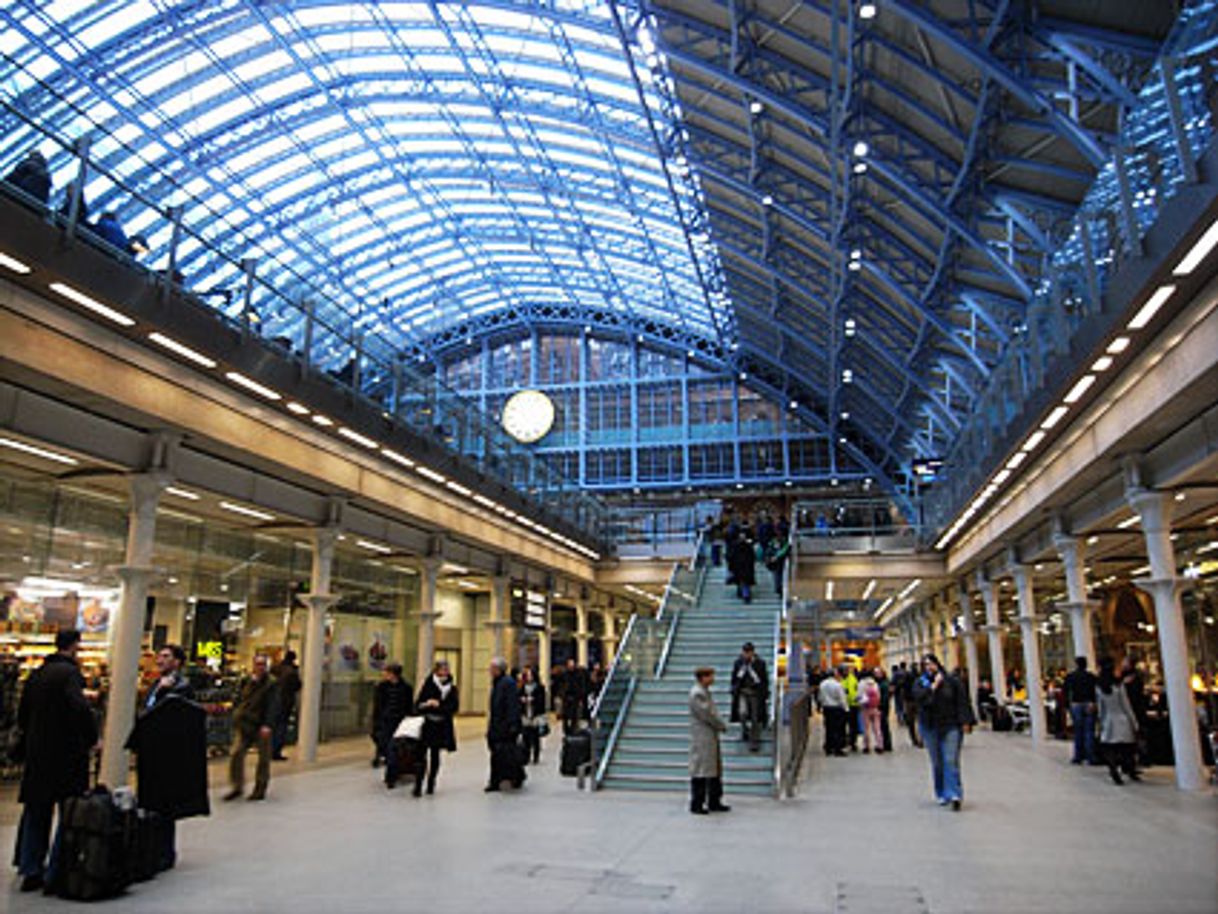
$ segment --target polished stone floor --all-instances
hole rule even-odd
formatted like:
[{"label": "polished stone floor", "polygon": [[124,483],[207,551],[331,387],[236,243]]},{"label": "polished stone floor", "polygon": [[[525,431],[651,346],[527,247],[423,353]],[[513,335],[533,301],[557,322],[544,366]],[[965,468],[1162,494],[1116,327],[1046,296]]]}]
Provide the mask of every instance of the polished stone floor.
[{"label": "polished stone floor", "polygon": [[[731,814],[692,818],[682,797],[633,793],[583,793],[556,772],[557,738],[521,793],[483,794],[486,758],[473,721],[464,721],[460,751],[449,758],[436,797],[413,799],[407,790],[386,791],[368,765],[365,741],[327,746],[324,763],[310,771],[292,762],[276,769],[267,803],[217,803],[212,817],[181,824],[179,868],[100,906],[101,910],[187,914],[223,912],[373,912],[582,911],[807,912],[811,914],[953,914],[957,912],[1053,912],[1212,914],[1218,910],[1218,795],[1177,793],[1166,770],[1151,770],[1145,783],[1118,788],[1101,769],[1072,768],[1063,743],[1034,752],[1024,735],[979,733],[967,739],[964,759],[966,803],[960,814],[940,809],[932,801],[925,755],[902,743],[894,754],[831,759],[814,755],[799,799],[781,803],[761,798],[730,798]],[[72,910],[74,903],[16,893],[15,882],[0,892],[0,910],[35,912]],[[3,843],[13,837],[11,797],[0,831]]]}]

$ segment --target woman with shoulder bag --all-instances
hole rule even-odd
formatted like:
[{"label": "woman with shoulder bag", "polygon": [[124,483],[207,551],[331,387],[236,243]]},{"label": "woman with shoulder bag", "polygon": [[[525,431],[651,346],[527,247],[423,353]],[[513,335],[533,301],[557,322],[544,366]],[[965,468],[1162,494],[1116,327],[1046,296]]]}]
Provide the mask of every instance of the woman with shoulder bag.
[{"label": "woman with shoulder bag", "polygon": [[530,760],[536,765],[540,759],[541,738],[548,735],[549,729],[547,716],[546,691],[544,685],[540,682],[534,669],[526,666],[522,672],[520,693],[522,724],[522,732],[526,764]]},{"label": "woman with shoulder bag", "polygon": [[413,794],[420,796],[426,775],[426,790],[429,795],[434,793],[436,780],[440,764],[440,751],[456,751],[455,729],[453,719],[459,708],[459,696],[447,661],[440,660],[435,663],[432,674],[424,681],[417,697],[416,712],[424,717],[422,736],[423,747],[416,764],[416,777]]}]

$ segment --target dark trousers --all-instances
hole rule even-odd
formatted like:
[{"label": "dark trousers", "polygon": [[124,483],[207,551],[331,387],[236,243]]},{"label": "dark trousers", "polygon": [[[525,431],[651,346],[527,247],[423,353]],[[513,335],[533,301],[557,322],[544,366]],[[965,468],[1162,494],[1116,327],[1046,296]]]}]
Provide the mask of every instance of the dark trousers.
[{"label": "dark trousers", "polygon": [[1111,775],[1114,779],[1118,779],[1118,771],[1132,777],[1137,776],[1137,743],[1105,743],[1101,745],[1102,755]]},{"label": "dark trousers", "polygon": [[691,778],[691,810],[700,810],[708,807],[713,810],[722,807],[723,786],[721,778],[715,777],[713,778]]},{"label": "dark trousers", "polygon": [[916,747],[921,748],[923,744],[918,732],[917,723],[917,716],[912,709],[907,708],[905,715],[905,722],[907,726],[911,742]]},{"label": "dark trousers", "polygon": [[272,757],[276,758],[282,755],[282,751],[287,743],[287,735],[291,716],[290,713],[283,714],[275,724],[272,733]]},{"label": "dark trousers", "polygon": [[401,774],[399,755],[393,744],[393,729],[381,729],[376,738],[378,756],[383,757],[385,764],[385,784],[394,785]]},{"label": "dark trousers", "polygon": [[881,708],[880,715],[880,723],[882,746],[885,752],[892,752],[893,746],[888,709]]},{"label": "dark trousers", "polygon": [[160,841],[160,869],[172,869],[176,863],[176,820],[167,814],[160,817],[159,837]]},{"label": "dark trousers", "polygon": [[[19,874],[23,877],[45,876],[48,882],[52,881],[57,863],[59,836],[57,831],[53,848],[51,844],[51,831],[56,805],[58,805],[60,817],[62,821],[63,805],[51,801],[24,804],[17,834],[17,844],[15,856]],[[49,867],[47,863],[48,847],[51,851]]]},{"label": "dark trousers", "polygon": [[834,754],[842,752],[846,743],[847,710],[842,708],[826,706],[823,710],[825,729],[825,736],[824,749],[827,754]]},{"label": "dark trousers", "polygon": [[761,693],[754,689],[742,689],[737,694],[737,714],[741,722],[742,738],[748,741],[753,748],[759,746],[765,724],[764,717],[764,702]]},{"label": "dark trousers", "polygon": [[505,780],[512,782],[514,786],[520,786],[524,779],[524,771],[520,764],[520,755],[519,743],[516,737],[505,740],[491,741],[488,737],[488,747],[490,751],[490,770],[489,785],[496,788]]},{"label": "dark trousers", "polygon": [[436,780],[441,763],[440,759],[441,747],[437,745],[427,747],[421,747],[418,753],[415,772],[416,778],[415,788],[416,792],[420,792],[425,779],[428,793],[434,792]]},{"label": "dark trousers", "polygon": [[522,730],[522,737],[525,750],[526,763],[530,760],[534,763],[538,762],[540,757],[541,741],[540,728],[531,726],[525,726]]}]

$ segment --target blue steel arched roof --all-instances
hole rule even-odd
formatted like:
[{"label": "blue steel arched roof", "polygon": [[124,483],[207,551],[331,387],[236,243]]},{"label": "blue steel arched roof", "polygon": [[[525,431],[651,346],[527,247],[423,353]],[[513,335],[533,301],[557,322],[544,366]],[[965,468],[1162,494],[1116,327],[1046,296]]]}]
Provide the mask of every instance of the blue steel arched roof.
[{"label": "blue steel arched roof", "polygon": [[[503,3],[130,3],[104,2],[11,3],[0,12],[0,83],[8,100],[33,122],[60,136],[92,135],[91,154],[107,171],[148,199],[181,205],[184,223],[257,259],[260,277],[293,282],[298,274],[355,306],[357,327],[415,344],[463,319],[499,308],[576,307],[677,324],[688,335],[718,340],[721,330],[696,272],[672,192],[690,194],[692,185],[669,187],[619,40],[603,4],[572,1],[539,5]],[[171,228],[162,214],[126,201],[124,192],[100,174],[85,186],[91,209],[117,208],[128,232],[145,234],[157,257],[169,242]],[[178,267],[198,289],[236,283],[238,266],[189,237],[178,250]],[[12,162],[37,136],[18,127],[0,138],[0,162]],[[51,162],[57,187],[71,179],[75,165],[62,151]]]}]

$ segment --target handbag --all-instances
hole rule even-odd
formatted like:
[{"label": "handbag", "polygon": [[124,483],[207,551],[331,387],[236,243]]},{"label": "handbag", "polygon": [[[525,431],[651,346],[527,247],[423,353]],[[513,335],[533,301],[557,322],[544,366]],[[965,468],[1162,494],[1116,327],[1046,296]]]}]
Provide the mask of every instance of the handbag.
[{"label": "handbag", "polygon": [[424,716],[406,716],[399,724],[394,733],[394,739],[405,739],[420,740],[422,737],[422,733],[425,720]]}]

